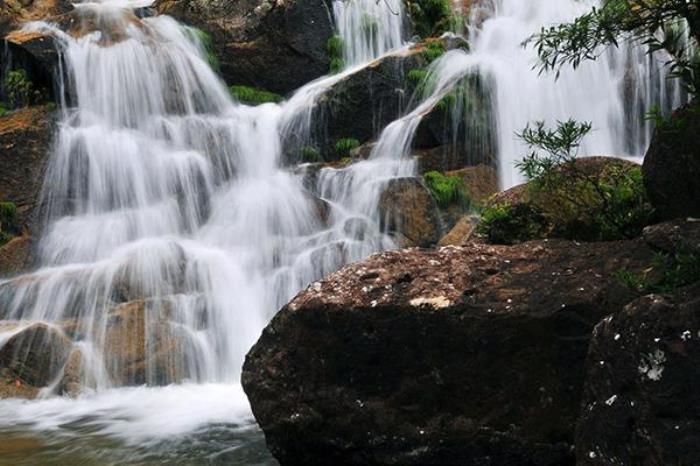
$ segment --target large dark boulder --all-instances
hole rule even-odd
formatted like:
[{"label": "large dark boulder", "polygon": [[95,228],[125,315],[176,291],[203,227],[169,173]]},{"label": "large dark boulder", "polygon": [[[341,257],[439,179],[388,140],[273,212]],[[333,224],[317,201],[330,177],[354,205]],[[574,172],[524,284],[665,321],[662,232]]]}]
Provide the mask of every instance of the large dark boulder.
[{"label": "large dark boulder", "polygon": [[644,180],[649,197],[661,219],[671,219],[681,217],[700,217],[700,106],[697,102],[685,106],[675,111],[669,119],[661,123],[656,129],[650,146],[646,154],[643,166]]},{"label": "large dark boulder", "polygon": [[271,450],[284,466],[339,464],[372,465],[574,465],[574,426],[579,414],[589,340],[593,328],[604,316],[616,313],[639,295],[618,281],[619,269],[641,274],[653,260],[654,252],[641,238],[633,241],[602,243],[579,243],[557,240],[534,242],[513,246],[493,246],[476,243],[437,250],[408,250],[382,253],[345,268],[302,292],[278,313],[246,358],[242,382]]},{"label": "large dark boulder", "polygon": [[700,464],[700,365],[700,283],[670,296],[650,295],[633,302],[623,312],[602,321],[595,329],[587,364],[587,378],[582,411],[576,438],[577,465],[644,465],[651,466]]},{"label": "large dark boulder", "polygon": [[155,5],[159,12],[171,15],[188,24],[199,27],[211,35],[213,50],[219,60],[222,75],[229,84],[239,84],[253,86],[283,94],[290,92],[312,80],[328,73],[330,64],[327,48],[328,41],[333,35],[332,11],[327,0],[295,0],[288,2],[277,0],[212,1],[160,0]]}]

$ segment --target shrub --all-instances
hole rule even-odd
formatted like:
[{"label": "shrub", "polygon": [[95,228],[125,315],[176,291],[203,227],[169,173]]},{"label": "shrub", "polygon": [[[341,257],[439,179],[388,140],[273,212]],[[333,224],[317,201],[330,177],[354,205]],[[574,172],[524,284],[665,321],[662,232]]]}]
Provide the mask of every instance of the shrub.
[{"label": "shrub", "polygon": [[323,161],[323,159],[319,151],[316,147],[310,146],[306,146],[301,149],[300,154],[300,161],[307,163],[315,163]]},{"label": "shrub", "polygon": [[409,4],[409,11],[411,16],[414,32],[420,36],[425,37],[438,36],[450,29],[450,25],[452,8],[449,0],[412,0]]},{"label": "shrub", "polygon": [[267,103],[277,103],[283,100],[281,95],[257,88],[240,85],[235,85],[230,87],[231,95],[237,100],[243,103],[251,105],[257,105]]},{"label": "shrub", "polygon": [[338,155],[342,157],[346,157],[351,154],[349,153],[360,146],[360,141],[354,138],[345,138],[337,141],[335,145],[335,150]]},{"label": "shrub", "polygon": [[477,229],[478,233],[485,235],[490,242],[498,244],[513,244],[546,236],[547,223],[543,216],[529,205],[524,203],[520,203],[513,205],[506,203],[496,203],[485,208],[481,213],[481,220]]},{"label": "shrub", "polygon": [[653,218],[653,209],[648,201],[643,183],[641,167],[635,165],[611,162],[598,171],[586,169],[576,157],[580,142],[591,129],[590,123],[578,123],[570,120],[566,122],[560,122],[555,130],[546,129],[543,122],[536,123],[534,127],[528,126],[520,136],[534,152],[517,165],[522,173],[529,179],[528,192],[534,205],[551,223],[554,235],[570,239],[593,240],[611,240],[636,237]]},{"label": "shrub", "polygon": [[442,56],[445,52],[445,47],[442,41],[438,40],[434,40],[426,43],[423,53],[424,56],[428,62],[432,62]]},{"label": "shrub", "polygon": [[24,69],[10,70],[6,75],[3,84],[7,101],[11,108],[17,108],[30,105],[36,101],[40,100],[40,93],[35,88]]},{"label": "shrub", "polygon": [[441,208],[445,208],[451,205],[460,205],[464,207],[469,207],[471,203],[466,191],[463,180],[457,176],[448,176],[436,171],[426,172],[423,177],[426,185],[431,192]]},{"label": "shrub", "polygon": [[335,35],[328,39],[327,46],[327,50],[329,55],[330,61],[330,71],[333,75],[339,72],[345,67],[344,54],[344,42],[340,36]]}]

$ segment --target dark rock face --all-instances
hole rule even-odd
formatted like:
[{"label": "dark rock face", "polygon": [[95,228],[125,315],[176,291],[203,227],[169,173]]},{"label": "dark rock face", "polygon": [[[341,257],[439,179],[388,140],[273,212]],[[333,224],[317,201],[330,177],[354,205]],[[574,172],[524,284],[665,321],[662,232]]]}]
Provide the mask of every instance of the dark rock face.
[{"label": "dark rock face", "polygon": [[657,128],[644,160],[643,169],[645,185],[650,199],[661,219],[671,219],[681,217],[700,217],[700,104],[694,103],[678,109],[667,122]]},{"label": "dark rock face", "polygon": [[189,24],[199,27],[211,35],[213,48],[220,62],[222,75],[229,84],[240,84],[254,86],[278,93],[285,94],[312,80],[328,73],[330,61],[327,51],[327,41],[333,34],[333,24],[331,10],[326,0],[297,0],[290,2],[270,0],[247,0],[239,2],[161,0],[155,5],[159,12],[171,15]]},{"label": "dark rock face", "polygon": [[20,221],[24,224],[28,223],[38,201],[43,181],[44,170],[49,157],[49,152],[54,123],[53,112],[47,105],[22,109],[0,118],[0,162],[3,168],[0,172],[0,200],[13,202],[17,204]]},{"label": "dark rock face", "polygon": [[587,380],[581,417],[576,436],[577,465],[641,464],[655,466],[677,464],[688,465],[700,463],[700,444],[697,439],[700,428],[700,371],[698,364],[700,353],[700,285],[696,285],[670,297],[653,295],[642,298],[628,305],[623,312],[601,322],[595,329],[587,364]]},{"label": "dark rock face", "polygon": [[10,338],[0,349],[0,368],[5,369],[13,380],[18,380],[25,384],[36,387],[46,386],[56,378],[68,358],[73,343],[59,330],[44,324],[34,324],[23,329]]},{"label": "dark rock face", "polygon": [[436,202],[426,187],[416,178],[398,178],[390,181],[387,185],[379,200],[379,210],[382,230],[401,235],[398,242],[405,247],[428,247],[434,245],[440,240],[441,234],[440,219]]},{"label": "dark rock face", "polygon": [[625,242],[581,244],[555,240],[527,243],[510,247],[472,243],[465,247],[448,247],[437,250],[407,250],[379,254],[342,270],[311,286],[280,311],[247,356],[242,381],[270,448],[283,465],[355,464],[359,465],[574,465],[574,426],[579,413],[590,333],[601,318],[619,311],[638,295],[620,284],[615,275],[622,268],[639,272],[649,265],[654,253],[642,239]]}]

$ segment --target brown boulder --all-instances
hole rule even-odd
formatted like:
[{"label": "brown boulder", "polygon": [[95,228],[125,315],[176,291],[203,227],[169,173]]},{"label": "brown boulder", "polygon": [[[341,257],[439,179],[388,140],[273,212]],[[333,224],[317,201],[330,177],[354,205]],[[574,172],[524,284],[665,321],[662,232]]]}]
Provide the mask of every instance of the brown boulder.
[{"label": "brown boulder", "polygon": [[43,323],[36,323],[20,330],[7,340],[0,349],[0,367],[6,371],[6,375],[25,384],[35,387],[44,387],[53,381],[59,374],[68,357],[73,344],[61,330]]},{"label": "brown boulder", "polygon": [[5,277],[12,275],[16,275],[24,271],[26,266],[29,265],[31,248],[31,240],[28,235],[24,235],[12,239],[4,245],[0,246],[0,276]]},{"label": "brown boulder", "polygon": [[700,283],[670,296],[651,295],[632,302],[623,312],[605,319],[596,327],[590,347],[587,365],[587,378],[583,404],[576,439],[577,464],[584,465],[638,464],[651,466],[700,464],[700,443],[698,435],[700,431],[700,370],[698,363],[700,356]]},{"label": "brown boulder", "polygon": [[24,108],[0,118],[0,162],[3,168],[0,172],[0,200],[15,202],[17,206],[20,223],[24,225],[29,224],[38,203],[43,182],[44,172],[49,156],[50,146],[55,122],[52,107],[48,105]]},{"label": "brown boulder", "polygon": [[427,247],[435,245],[439,241],[441,234],[440,219],[435,201],[426,187],[417,178],[397,178],[388,183],[379,200],[379,211],[382,230],[398,236],[402,247]]},{"label": "brown boulder", "polygon": [[579,411],[590,332],[602,317],[618,312],[638,295],[618,282],[617,273],[623,268],[639,273],[650,265],[655,253],[641,238],[633,241],[584,244],[558,240],[532,242],[514,246],[494,246],[472,243],[465,247],[446,247],[439,250],[406,250],[382,253],[345,268],[303,291],[278,313],[246,358],[242,382],[272,452],[283,465],[351,464],[356,465],[574,465],[574,427]]},{"label": "brown boulder", "polygon": [[467,215],[460,219],[452,229],[439,241],[438,246],[462,246],[469,242],[476,233],[477,228],[479,221],[479,216]]}]

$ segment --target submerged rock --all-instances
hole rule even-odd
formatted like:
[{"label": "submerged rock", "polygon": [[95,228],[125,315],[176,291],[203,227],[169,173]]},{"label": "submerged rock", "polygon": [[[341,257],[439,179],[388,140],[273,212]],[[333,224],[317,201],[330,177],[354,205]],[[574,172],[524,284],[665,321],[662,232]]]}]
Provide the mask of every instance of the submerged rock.
[{"label": "submerged rock", "polygon": [[399,243],[404,247],[427,247],[435,245],[439,241],[441,233],[440,219],[436,202],[426,187],[417,178],[398,178],[390,181],[387,185],[379,200],[379,212],[383,230],[393,234],[398,234]]},{"label": "submerged rock", "polygon": [[284,466],[334,464],[375,465],[574,465],[574,426],[579,415],[590,332],[604,316],[616,313],[639,294],[621,284],[616,275],[621,268],[640,274],[653,260],[654,250],[641,239],[624,242],[582,244],[558,240],[532,242],[510,247],[471,243],[464,247],[446,247],[439,250],[408,250],[382,253],[345,268],[306,289],[278,313],[246,358],[242,382],[272,452]]},{"label": "submerged rock", "polygon": [[587,363],[587,381],[576,440],[577,465],[640,464],[655,466],[700,463],[700,392],[698,388],[700,381],[700,284],[670,296],[651,295],[632,302],[623,312],[602,321],[595,329]]},{"label": "submerged rock", "polygon": [[672,116],[657,127],[643,163],[644,182],[650,199],[662,219],[671,219],[679,217],[700,217],[700,104],[696,102],[676,110]]}]

